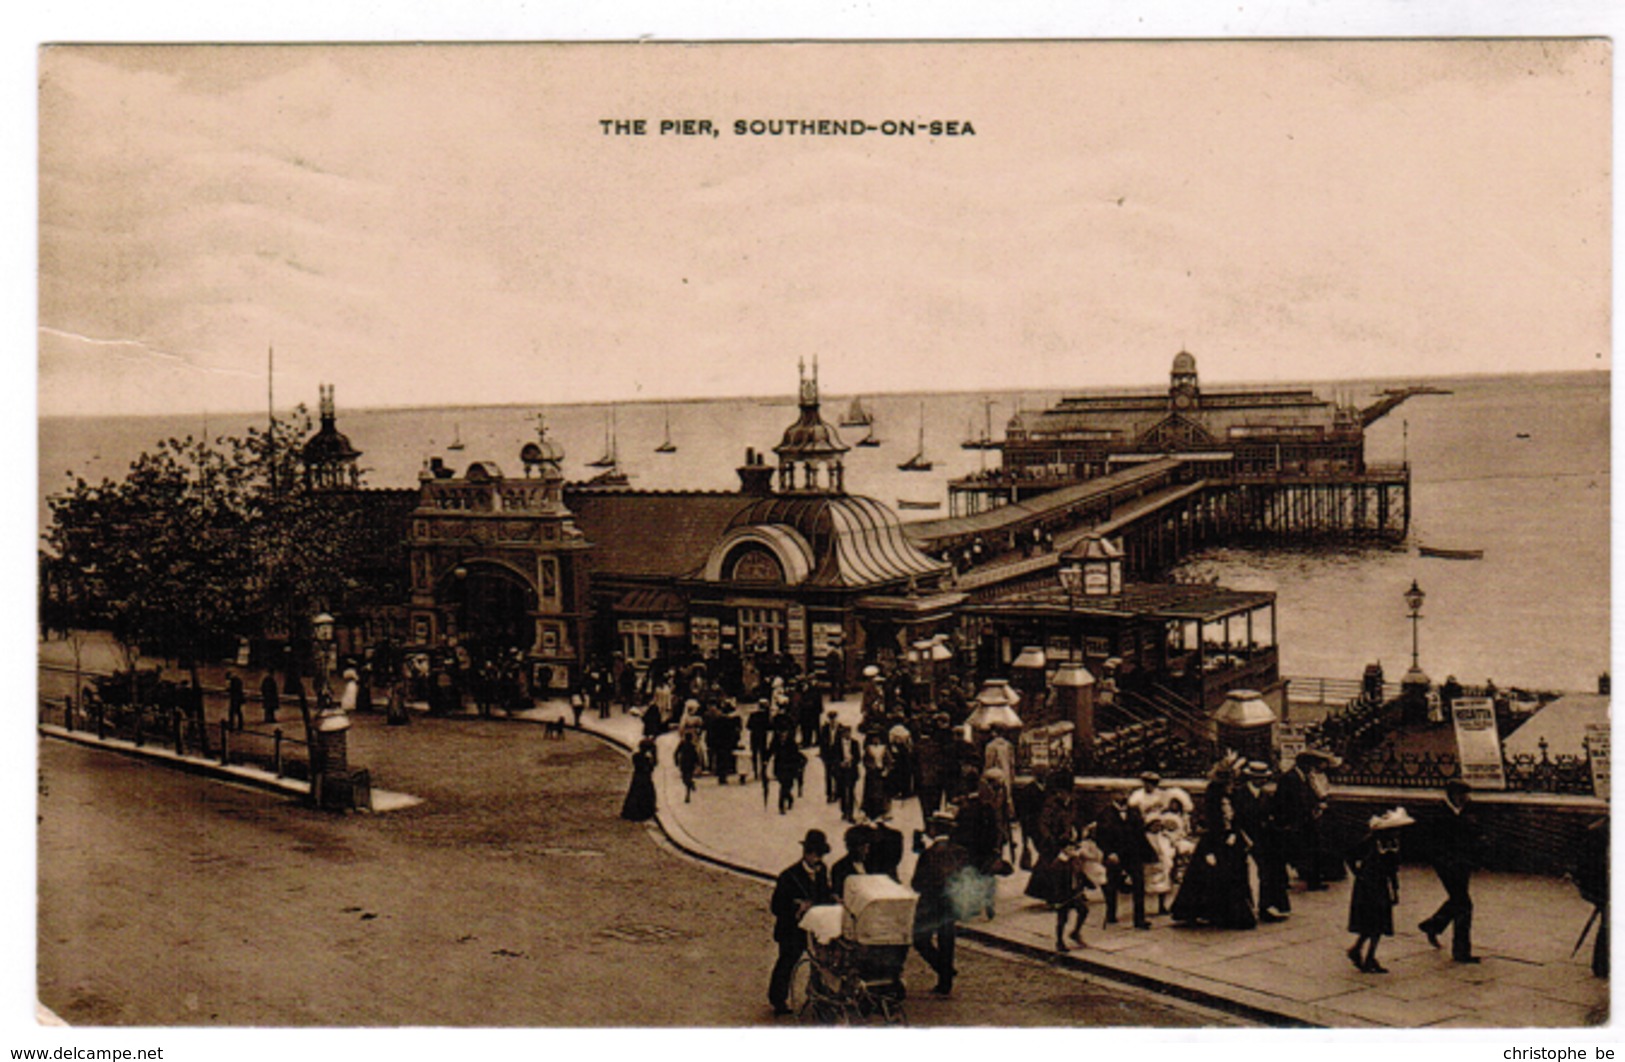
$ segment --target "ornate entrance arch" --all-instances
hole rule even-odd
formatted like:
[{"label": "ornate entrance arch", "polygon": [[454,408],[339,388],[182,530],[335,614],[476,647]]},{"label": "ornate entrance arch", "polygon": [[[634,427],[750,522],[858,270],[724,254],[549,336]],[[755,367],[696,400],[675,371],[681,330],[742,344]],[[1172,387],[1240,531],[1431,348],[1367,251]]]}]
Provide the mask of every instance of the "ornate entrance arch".
[{"label": "ornate entrance arch", "polygon": [[443,574],[436,587],[436,602],[456,630],[459,641],[477,656],[489,656],[514,648],[529,653],[535,641],[537,598],[535,588],[525,576],[503,562],[490,560],[467,560],[458,564]]}]

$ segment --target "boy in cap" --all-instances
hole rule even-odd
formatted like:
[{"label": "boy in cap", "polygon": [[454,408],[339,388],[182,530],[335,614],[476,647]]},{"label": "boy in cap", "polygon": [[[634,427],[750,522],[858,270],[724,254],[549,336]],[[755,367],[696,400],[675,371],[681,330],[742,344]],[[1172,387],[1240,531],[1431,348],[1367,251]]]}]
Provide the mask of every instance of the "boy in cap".
[{"label": "boy in cap", "polygon": [[829,873],[822,860],[831,850],[824,831],[811,828],[802,840],[802,859],[779,873],[769,907],[775,918],[774,938],[778,945],[778,958],[771,975],[768,996],[776,1017],[792,1014],[788,1001],[791,973],[805,951],[805,936],[799,921],[811,907],[833,902]]}]

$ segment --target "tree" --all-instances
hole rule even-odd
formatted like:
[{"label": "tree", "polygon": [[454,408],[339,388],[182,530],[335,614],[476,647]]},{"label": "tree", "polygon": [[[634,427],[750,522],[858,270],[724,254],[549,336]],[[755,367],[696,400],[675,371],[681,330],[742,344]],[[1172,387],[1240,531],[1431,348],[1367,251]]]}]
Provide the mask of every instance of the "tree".
[{"label": "tree", "polygon": [[310,417],[302,405],[291,418],[273,420],[268,430],[252,429],[243,437],[166,439],[138,457],[122,480],[92,484],[79,477],[65,494],[51,499],[52,522],[41,563],[50,573],[54,600],[42,601],[42,615],[51,614],[58,625],[109,629],[132,662],[139,648],[194,660],[220,653],[239,638],[298,632],[314,610],[363,609],[400,599],[405,580],[404,527],[373,519],[354,493],[323,494],[307,488],[300,463],[300,444],[310,431]]}]

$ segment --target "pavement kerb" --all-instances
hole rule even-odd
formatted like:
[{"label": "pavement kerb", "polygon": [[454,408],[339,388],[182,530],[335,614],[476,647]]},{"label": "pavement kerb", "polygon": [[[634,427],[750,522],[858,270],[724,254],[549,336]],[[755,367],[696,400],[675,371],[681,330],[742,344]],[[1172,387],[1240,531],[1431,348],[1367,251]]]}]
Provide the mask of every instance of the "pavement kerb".
[{"label": "pavement kerb", "polygon": [[245,768],[230,768],[211,761],[180,756],[166,750],[141,746],[116,738],[98,738],[91,734],[68,730],[55,724],[39,723],[38,732],[42,735],[86,747],[95,748],[177,769],[188,773],[251,786],[269,791],[303,798],[309,796],[309,783],[294,779],[277,777],[268,773]]},{"label": "pavement kerb", "polygon": [[[1234,986],[1226,986],[1223,992],[1198,984],[1199,980],[1175,971],[1160,970],[1155,974],[1097,961],[1072,952],[1061,954],[971,926],[960,925],[958,936],[993,951],[1016,955],[1180,999],[1251,1020],[1285,1028],[1322,1028],[1331,1025],[1310,1008],[1283,1002],[1264,994]],[[675,850],[692,859],[736,873],[766,884],[775,881],[775,875],[732,860],[675,835],[660,812],[654,817],[661,835]],[[568,728],[591,736],[630,756],[633,747],[615,736],[586,727],[567,723]],[[1339,1025],[1349,1025],[1348,1019],[1340,1019]],[[535,719],[520,719],[524,722],[542,722]]]},{"label": "pavement kerb", "polygon": [[[254,767],[224,765],[212,760],[178,755],[160,746],[141,746],[116,738],[98,738],[93,735],[46,723],[38,723],[38,732],[43,736],[90,748],[95,748],[218,781],[243,785],[286,796],[307,800],[310,795],[310,783],[296,779],[281,777]],[[376,788],[373,792],[374,807],[367,811],[372,814],[382,813],[421,803],[420,798]]]}]

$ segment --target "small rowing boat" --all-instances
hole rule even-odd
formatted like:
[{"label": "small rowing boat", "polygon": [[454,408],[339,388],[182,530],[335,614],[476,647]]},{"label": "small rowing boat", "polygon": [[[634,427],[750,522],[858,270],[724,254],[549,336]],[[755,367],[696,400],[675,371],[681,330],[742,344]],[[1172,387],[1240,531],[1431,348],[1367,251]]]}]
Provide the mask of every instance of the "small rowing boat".
[{"label": "small rowing boat", "polygon": [[1425,546],[1418,546],[1420,556],[1444,559],[1469,560],[1481,559],[1483,555],[1483,549],[1455,549]]}]

